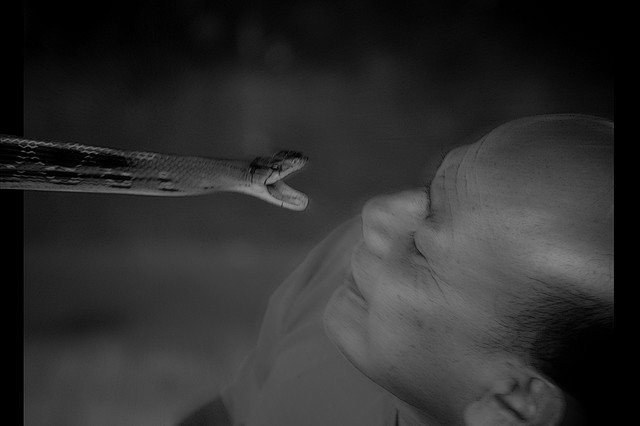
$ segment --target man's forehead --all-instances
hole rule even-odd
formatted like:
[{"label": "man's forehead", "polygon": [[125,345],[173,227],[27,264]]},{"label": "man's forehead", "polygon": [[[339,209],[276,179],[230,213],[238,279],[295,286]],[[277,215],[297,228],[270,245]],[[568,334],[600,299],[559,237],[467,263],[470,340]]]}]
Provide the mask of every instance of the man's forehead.
[{"label": "man's forehead", "polygon": [[[446,154],[429,158],[422,174],[422,184],[429,185],[431,189],[459,192],[478,201],[479,196],[485,205],[489,200],[498,207],[503,205],[556,206],[567,205],[567,210],[556,212],[561,215],[571,215],[568,210],[584,210],[588,205],[590,213],[601,214],[596,206],[609,210],[612,203],[613,176],[612,172],[613,132],[612,124],[605,120],[573,115],[558,115],[527,118],[514,121],[498,127],[471,144],[460,145],[452,148]],[[462,192],[458,191],[460,184],[464,187]]]}]

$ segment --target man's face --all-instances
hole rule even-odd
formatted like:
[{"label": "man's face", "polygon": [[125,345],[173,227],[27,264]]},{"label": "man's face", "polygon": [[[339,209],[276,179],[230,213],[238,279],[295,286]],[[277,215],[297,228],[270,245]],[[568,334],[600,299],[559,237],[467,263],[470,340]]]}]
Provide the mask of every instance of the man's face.
[{"label": "man's face", "polygon": [[433,178],[428,189],[422,188],[374,198],[365,205],[362,215],[363,240],[353,252],[350,275],[346,278],[347,283],[334,294],[325,312],[325,325],[330,336],[344,355],[367,376],[403,400],[430,413],[445,416],[449,412],[460,412],[465,403],[476,396],[469,384],[481,378],[479,346],[488,341],[487,331],[496,328],[495,304],[507,295],[496,278],[496,269],[487,265],[487,252],[494,250],[483,234],[484,222],[473,215],[479,204],[468,193],[470,183],[464,173],[465,160],[476,147],[472,145],[458,148],[449,153]]},{"label": "man's face", "polygon": [[480,397],[489,380],[487,374],[496,364],[505,362],[498,352],[505,313],[513,314],[516,301],[528,300],[536,281],[562,279],[567,282],[602,282],[602,276],[595,273],[585,276],[584,271],[608,270],[606,260],[602,263],[593,256],[597,248],[613,246],[606,218],[612,202],[610,167],[597,156],[577,158],[588,150],[576,151],[573,145],[534,134],[536,140],[551,142],[532,143],[525,134],[519,147],[502,143],[507,138],[498,130],[474,144],[456,148],[448,154],[426,187],[374,198],[365,205],[362,214],[363,239],[352,254],[351,272],[329,302],[324,317],[327,333],[342,353],[368,377],[403,401],[449,424],[459,423],[466,404]]}]

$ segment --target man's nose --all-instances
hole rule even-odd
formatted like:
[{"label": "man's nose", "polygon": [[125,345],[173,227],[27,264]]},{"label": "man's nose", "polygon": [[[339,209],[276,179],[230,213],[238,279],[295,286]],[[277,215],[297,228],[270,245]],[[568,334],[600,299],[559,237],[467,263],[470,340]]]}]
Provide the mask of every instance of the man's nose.
[{"label": "man's nose", "polygon": [[412,189],[393,194],[374,197],[365,204],[362,214],[364,242],[372,253],[380,257],[385,257],[402,252],[401,248],[410,243],[413,233],[428,214],[428,199],[425,191],[421,189]]}]

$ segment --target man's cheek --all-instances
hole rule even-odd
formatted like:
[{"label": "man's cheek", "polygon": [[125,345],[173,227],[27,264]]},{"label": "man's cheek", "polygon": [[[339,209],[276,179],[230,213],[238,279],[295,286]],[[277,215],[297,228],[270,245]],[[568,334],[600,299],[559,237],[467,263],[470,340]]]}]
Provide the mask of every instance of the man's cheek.
[{"label": "man's cheek", "polygon": [[428,326],[424,319],[419,315],[423,314],[408,300],[408,295],[394,291],[394,287],[398,283],[388,283],[373,295],[370,301],[369,318],[369,325],[372,332],[372,338],[381,351],[390,355],[403,352],[408,348],[416,347],[418,337]]}]

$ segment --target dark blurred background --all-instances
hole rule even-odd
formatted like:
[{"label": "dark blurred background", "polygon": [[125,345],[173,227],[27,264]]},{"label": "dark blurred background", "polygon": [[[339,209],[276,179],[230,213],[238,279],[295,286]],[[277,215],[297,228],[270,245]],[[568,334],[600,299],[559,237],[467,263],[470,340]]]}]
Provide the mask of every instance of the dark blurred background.
[{"label": "dark blurred background", "polygon": [[113,0],[108,2],[24,1],[24,135],[29,138],[75,142],[119,148],[226,158],[251,158],[284,149],[301,150],[311,158],[307,169],[287,182],[310,195],[309,209],[301,213],[284,210],[246,196],[231,193],[195,198],[163,198],[96,194],[26,193],[24,197],[24,425],[171,425],[193,407],[213,397],[229,379],[255,340],[269,295],[325,234],[358,211],[369,196],[421,184],[421,176],[452,146],[471,142],[498,124],[521,116],[557,112],[578,112],[614,118],[611,11],[581,2],[519,2],[494,0],[384,1],[362,0],[218,1],[186,0],[175,2]]}]

